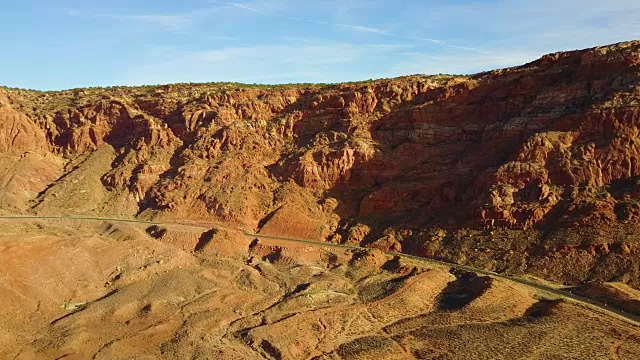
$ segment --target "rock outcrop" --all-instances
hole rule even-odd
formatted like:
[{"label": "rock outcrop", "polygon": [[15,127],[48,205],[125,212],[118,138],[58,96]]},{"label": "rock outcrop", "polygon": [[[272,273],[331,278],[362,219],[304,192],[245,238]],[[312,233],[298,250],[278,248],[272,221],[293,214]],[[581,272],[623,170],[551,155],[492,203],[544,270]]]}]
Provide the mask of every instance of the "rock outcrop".
[{"label": "rock outcrop", "polygon": [[13,109],[10,104],[8,99],[0,91],[0,153],[5,154],[18,154],[32,151],[47,152],[49,148],[44,131],[35,124],[32,121],[28,116]]},{"label": "rock outcrop", "polygon": [[[640,287],[640,125],[640,42],[634,41],[579,51],[551,54],[524,66],[467,76],[415,76],[350,84],[306,86],[251,86],[235,84],[190,84],[147,87],[72,90],[46,93],[8,89],[0,90],[0,152],[6,156],[29,152],[55,157],[67,165],[60,177],[16,207],[36,212],[74,212],[222,222],[272,234],[360,244],[472,264],[498,271],[536,273],[552,280],[577,283],[589,280],[623,281]],[[99,196],[65,206],[71,186],[55,185],[65,181]]]}]

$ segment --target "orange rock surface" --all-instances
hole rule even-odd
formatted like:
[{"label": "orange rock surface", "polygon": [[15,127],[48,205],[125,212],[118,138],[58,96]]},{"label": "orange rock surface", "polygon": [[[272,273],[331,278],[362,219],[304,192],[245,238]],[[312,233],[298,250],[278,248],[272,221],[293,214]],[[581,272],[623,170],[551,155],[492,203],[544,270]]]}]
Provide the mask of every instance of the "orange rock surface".
[{"label": "orange rock surface", "polygon": [[[578,283],[590,280],[619,281],[640,287],[640,114],[640,42],[634,41],[579,51],[551,54],[523,66],[466,76],[415,76],[366,82],[331,85],[254,86],[235,84],[186,84],[45,92],[0,88],[0,152],[2,160],[28,153],[33,167],[45,169],[30,191],[0,201],[5,210],[46,214],[106,214],[115,216],[224,222],[252,231],[341,242],[356,239],[360,244],[440,258],[506,272],[531,272],[559,282]],[[12,176],[1,174],[0,184],[7,184]]]}]

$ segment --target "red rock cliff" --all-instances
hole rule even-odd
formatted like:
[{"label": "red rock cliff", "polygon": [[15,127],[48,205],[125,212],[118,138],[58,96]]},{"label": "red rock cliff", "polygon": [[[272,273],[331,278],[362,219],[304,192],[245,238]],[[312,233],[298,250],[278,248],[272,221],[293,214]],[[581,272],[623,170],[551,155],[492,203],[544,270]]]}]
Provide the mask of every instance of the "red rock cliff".
[{"label": "red rock cliff", "polygon": [[[0,153],[32,151],[55,154],[68,163],[66,173],[28,203],[32,212],[79,212],[151,217],[223,221],[282,235],[355,242],[479,265],[498,271],[531,271],[571,283],[593,278],[639,283],[640,231],[636,225],[640,212],[640,42],[629,42],[586,50],[552,54],[524,66],[478,74],[470,77],[419,76],[331,86],[243,86],[235,84],[202,84],[149,87],[71,90],[57,93],[5,90],[0,93]],[[90,194],[74,192],[81,186]]]}]

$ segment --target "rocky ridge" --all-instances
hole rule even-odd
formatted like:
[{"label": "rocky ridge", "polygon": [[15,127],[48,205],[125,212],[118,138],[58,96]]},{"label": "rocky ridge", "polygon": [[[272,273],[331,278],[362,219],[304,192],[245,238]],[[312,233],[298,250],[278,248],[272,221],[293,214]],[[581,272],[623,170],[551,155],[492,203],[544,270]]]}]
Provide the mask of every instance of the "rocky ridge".
[{"label": "rocky ridge", "polygon": [[[183,219],[221,222],[264,233],[363,245],[443,259],[510,273],[529,273],[574,285],[593,280],[621,282],[640,287],[640,139],[640,42],[636,41],[584,50],[551,54],[526,65],[469,76],[415,76],[358,83],[327,85],[257,86],[234,84],[185,84],[44,92],[0,88],[0,163],[2,167],[0,205],[5,211],[44,214],[94,214],[174,220]],[[28,191],[19,191],[19,183],[29,178]],[[21,158],[21,166],[10,165]]]}]

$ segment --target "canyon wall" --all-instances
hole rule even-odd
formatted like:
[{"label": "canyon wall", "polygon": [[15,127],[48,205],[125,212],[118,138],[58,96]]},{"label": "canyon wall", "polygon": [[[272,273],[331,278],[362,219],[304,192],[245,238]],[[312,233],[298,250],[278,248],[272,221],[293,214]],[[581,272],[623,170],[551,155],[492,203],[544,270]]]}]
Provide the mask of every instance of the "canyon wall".
[{"label": "canyon wall", "polygon": [[263,233],[369,246],[443,259],[510,273],[532,273],[551,280],[575,284],[593,280],[620,281],[640,287],[640,42],[628,42],[586,50],[551,54],[526,65],[469,76],[415,76],[348,84],[267,86],[231,84],[185,84],[44,92],[0,88],[0,187],[0,207],[8,212],[44,214],[103,215],[168,220],[193,220],[227,224]]}]

